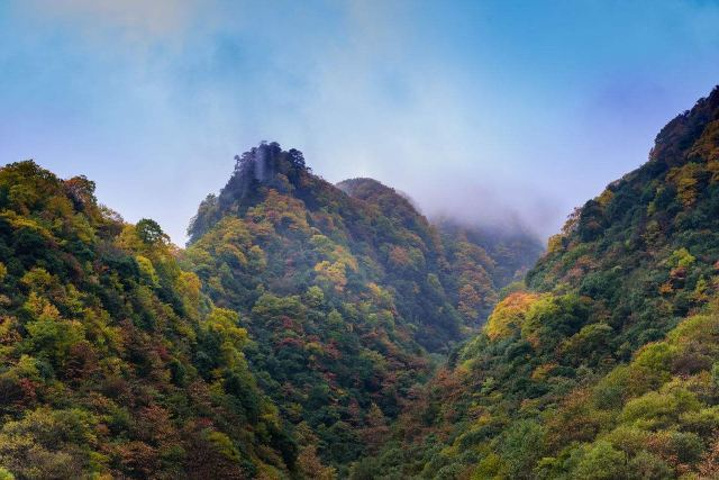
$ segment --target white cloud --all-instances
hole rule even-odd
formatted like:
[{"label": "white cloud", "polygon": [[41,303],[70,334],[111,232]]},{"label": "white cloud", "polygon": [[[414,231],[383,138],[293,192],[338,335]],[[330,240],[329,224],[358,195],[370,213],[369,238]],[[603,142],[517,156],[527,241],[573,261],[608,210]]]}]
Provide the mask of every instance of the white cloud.
[{"label": "white cloud", "polygon": [[[479,17],[435,4],[403,0],[387,2],[363,0],[334,1],[106,0],[16,0],[18,43],[5,43],[13,58],[37,57],[29,70],[50,74],[29,76],[27,81],[57,94],[84,123],[68,133],[77,146],[73,158],[85,151],[88,167],[108,177],[101,188],[114,189],[107,202],[131,219],[152,215],[181,243],[186,222],[206,193],[222,186],[232,166],[232,156],[264,139],[303,150],[313,170],[334,182],[353,176],[372,176],[413,196],[428,213],[452,211],[467,220],[506,221],[514,210],[544,234],[552,233],[570,210],[645,157],[651,138],[640,136],[648,111],[658,126],[649,125],[649,137],[676,108],[688,108],[707,78],[716,78],[715,53],[707,53],[686,67],[683,58],[698,52],[684,36],[704,38],[701,51],[715,52],[709,13],[678,21],[665,11],[640,30],[631,11],[618,20],[577,23],[584,33],[573,43],[564,41],[571,32],[551,27],[566,15],[533,18],[532,13]],[[623,120],[605,96],[587,107],[583,103],[611,80],[643,90],[648,85],[641,73],[645,62],[658,85],[682,85],[683,98],[668,88],[674,103],[666,112],[668,99],[626,91],[633,115]],[[658,35],[666,17],[687,29],[684,35]],[[130,166],[123,177],[107,166],[115,162]],[[21,105],[34,103],[33,89],[20,89],[29,92]],[[526,25],[533,25],[530,38],[521,41]],[[548,44],[562,46],[559,51],[545,51]],[[28,148],[36,149],[46,139],[37,139]],[[96,143],[96,151],[87,148],[86,141]],[[127,188],[138,192],[128,201]]]}]

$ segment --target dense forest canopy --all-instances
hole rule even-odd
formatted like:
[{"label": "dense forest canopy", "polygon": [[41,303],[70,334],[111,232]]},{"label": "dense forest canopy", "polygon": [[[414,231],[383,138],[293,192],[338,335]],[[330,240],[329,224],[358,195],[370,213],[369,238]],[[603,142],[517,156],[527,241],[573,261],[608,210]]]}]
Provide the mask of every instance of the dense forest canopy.
[{"label": "dense forest canopy", "polygon": [[719,88],[669,123],[658,135],[648,162],[614,183],[571,215],[562,232],[550,239],[547,252],[527,275],[525,287],[507,292],[490,315],[482,332],[470,340],[434,377],[395,423],[394,436],[375,457],[361,461],[353,472],[353,478],[434,478],[623,479],[716,478],[719,474],[719,350],[717,344],[719,325],[719,94]]},{"label": "dense forest canopy", "polygon": [[184,251],[173,246],[157,221],[144,218],[133,226],[96,201],[93,182],[81,176],[64,181],[30,161],[8,165],[0,170],[0,303],[2,367],[0,371],[0,473],[9,478],[196,478],[219,475],[223,478],[328,478],[348,476],[352,463],[377,452],[390,435],[390,426],[419,386],[429,378],[439,358],[478,327],[498,297],[500,289],[527,269],[540,253],[538,242],[527,235],[522,251],[493,258],[495,239],[473,240],[462,232],[437,229],[396,191],[370,179],[353,180],[355,188],[337,187],[312,174],[299,150],[284,151],[277,143],[265,143],[236,158],[235,172],[220,193],[203,201],[190,225],[190,244]]},{"label": "dense forest canopy", "polygon": [[115,213],[99,205],[94,196],[95,184],[82,176],[63,181],[30,161],[8,165],[0,170],[0,408],[0,465],[3,478],[205,478],[215,474],[227,479],[278,474],[293,468],[297,453],[276,408],[259,387],[243,355],[251,339],[233,311],[216,307],[203,294],[198,276],[179,267],[174,249],[158,224],[148,218],[130,226]]},{"label": "dense forest canopy", "polygon": [[719,477],[719,88],[661,129],[647,163],[617,181],[573,213],[544,251],[529,232],[426,218],[406,195],[367,177],[331,184],[312,172],[300,151],[265,142],[236,158],[235,170],[223,189],[202,201],[188,229],[190,241],[184,250],[172,245],[160,224],[148,218],[131,225],[95,199],[95,183],[82,176],[63,180],[29,160],[0,168],[0,479],[113,478],[407,479],[691,479]]},{"label": "dense forest canopy", "polygon": [[[312,448],[344,477],[351,462],[375,451],[387,437],[389,423],[396,418],[416,387],[430,376],[434,361],[430,353],[444,353],[478,327],[498,298],[498,291],[532,264],[542,251],[537,241],[527,234],[517,250],[503,250],[498,239],[483,237],[484,247],[459,231],[446,233],[430,223],[404,196],[372,179],[351,179],[335,186],[314,175],[306,166],[302,154],[295,150],[284,151],[277,143],[264,143],[238,157],[234,174],[219,194],[202,203],[190,227],[191,244],[181,256],[183,266],[199,275],[204,291],[216,305],[238,312],[255,343],[245,353],[263,388],[275,401],[284,417],[297,428],[307,428],[314,433]],[[495,247],[504,253],[495,259],[487,250]]]}]

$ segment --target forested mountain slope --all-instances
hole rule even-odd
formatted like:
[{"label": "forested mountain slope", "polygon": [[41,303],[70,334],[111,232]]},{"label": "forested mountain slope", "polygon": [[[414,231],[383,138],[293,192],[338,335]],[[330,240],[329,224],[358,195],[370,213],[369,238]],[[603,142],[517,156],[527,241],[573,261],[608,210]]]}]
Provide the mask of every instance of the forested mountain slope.
[{"label": "forested mountain slope", "polygon": [[[581,478],[717,478],[719,470],[719,89],[660,131],[647,163],[611,185],[575,212],[521,285],[514,284],[540,250],[529,235],[473,229],[445,220],[434,226],[404,196],[372,179],[352,179],[334,186],[309,171],[300,152],[265,143],[238,157],[235,172],[220,193],[203,201],[190,227],[191,244],[183,251],[172,246],[157,223],[145,219],[132,226],[96,202],[93,183],[82,176],[63,181],[29,161],[0,168],[0,478],[338,478]],[[456,347],[491,312],[485,326],[464,347]],[[449,352],[448,364],[434,372],[434,363]]]},{"label": "forested mountain slope", "polygon": [[[522,229],[520,225],[504,228],[467,224],[446,216],[431,222],[441,236],[447,274],[442,279],[447,293],[467,324],[476,325],[478,321],[483,321],[497,302],[499,290],[514,281],[522,280],[527,271],[543,253],[543,246],[532,233]],[[358,178],[340,182],[337,186],[350,195],[377,205],[383,214],[389,217],[412,217],[405,212],[416,212],[414,205],[410,199],[372,179]]]},{"label": "forested mountain slope", "polygon": [[474,251],[491,258],[491,266],[487,270],[495,287],[495,292],[481,292],[482,297],[491,300],[483,302],[480,316],[484,319],[490,314],[498,299],[498,294],[502,288],[510,285],[514,282],[522,282],[527,272],[544,252],[543,246],[537,241],[535,236],[518,225],[511,225],[503,228],[492,226],[469,225],[448,217],[437,219],[436,224],[442,235],[448,260],[457,273],[455,277],[460,283],[454,285],[453,291],[458,292],[458,300],[461,310],[464,303],[462,299],[466,297],[471,298],[480,292],[476,291],[482,283],[466,266],[472,264],[464,259],[472,258]]},{"label": "forested mountain slope", "polygon": [[359,462],[353,473],[354,478],[564,478],[568,479],[677,478],[717,478],[719,461],[719,251],[719,88],[669,123],[660,133],[647,163],[614,183],[572,215],[561,233],[550,240],[548,252],[527,276],[527,289],[509,294],[495,308],[481,334],[468,343],[416,398],[397,423],[392,441],[376,457]]},{"label": "forested mountain slope", "polygon": [[173,249],[156,223],[146,219],[135,225],[126,224],[112,212],[98,205],[93,193],[96,185],[82,176],[63,181],[29,161],[5,166],[0,172],[0,478],[36,479],[85,478],[245,478],[264,475],[280,476],[292,469],[297,453],[274,406],[258,388],[242,354],[249,341],[246,330],[238,326],[236,312],[215,307],[201,294],[199,277],[179,269]]},{"label": "forested mountain slope", "polygon": [[[445,352],[480,322],[496,300],[504,278],[493,278],[493,271],[503,267],[480,246],[458,238],[448,247],[440,232],[401,195],[372,179],[353,179],[334,186],[312,173],[298,150],[283,151],[277,143],[263,144],[238,157],[234,174],[218,195],[211,195],[201,204],[189,230],[191,241],[183,256],[183,265],[197,274],[206,293],[216,305],[237,311],[255,343],[246,353],[263,389],[276,401],[282,416],[294,425],[306,449],[318,452],[321,459],[345,475],[348,464],[376,451],[387,437],[389,422],[397,416],[404,400],[430,372],[428,352]],[[536,241],[526,241],[533,249],[526,256],[538,255]],[[518,261],[517,271],[528,264]]]},{"label": "forested mountain slope", "polygon": [[132,226],[95,200],[94,183],[81,176],[64,181],[30,161],[4,166],[0,175],[0,478],[330,478],[346,476],[353,461],[379,451],[404,403],[432,371],[433,353],[445,352],[481,322],[507,280],[497,271],[520,272],[537,252],[536,242],[530,239],[517,258],[494,259],[489,252],[493,240],[481,245],[456,232],[442,234],[395,191],[367,178],[343,183],[341,190],[311,173],[298,150],[283,151],[277,144],[263,144],[238,159],[236,171],[222,192],[203,201],[190,229],[191,243],[185,251],[174,247],[156,222],[145,219]]}]

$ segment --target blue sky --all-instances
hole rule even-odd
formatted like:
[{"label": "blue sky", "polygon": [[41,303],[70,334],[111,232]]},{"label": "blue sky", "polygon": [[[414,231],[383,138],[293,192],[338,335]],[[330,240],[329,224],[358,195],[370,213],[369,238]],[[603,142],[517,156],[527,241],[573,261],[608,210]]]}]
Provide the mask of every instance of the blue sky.
[{"label": "blue sky", "polygon": [[106,0],[0,0],[0,160],[4,163],[30,158],[64,177],[83,173],[97,182],[99,199],[131,221],[147,216],[158,220],[177,243],[184,243],[184,231],[200,200],[225,184],[233,166],[233,156],[266,139],[302,150],[313,169],[331,182],[358,176],[372,176],[413,196],[427,214],[452,213],[468,221],[509,222],[518,217],[544,236],[556,231],[573,208],[599,193],[606,184],[643,163],[659,128],[719,84],[719,1],[513,1],[385,0],[342,1]]}]

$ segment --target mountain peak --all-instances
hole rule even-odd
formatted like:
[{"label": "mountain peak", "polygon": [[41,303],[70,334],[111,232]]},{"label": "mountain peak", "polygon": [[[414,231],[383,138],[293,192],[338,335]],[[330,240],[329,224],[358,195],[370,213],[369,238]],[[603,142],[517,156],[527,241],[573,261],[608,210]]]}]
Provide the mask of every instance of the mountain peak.
[{"label": "mountain peak", "polygon": [[389,212],[399,208],[405,210],[409,213],[420,214],[420,210],[417,204],[408,194],[386,185],[377,180],[366,177],[360,177],[343,180],[335,185],[335,186],[351,197],[376,204]]},{"label": "mountain peak", "polygon": [[650,160],[657,161],[670,167],[685,163],[696,157],[696,149],[692,148],[701,137],[707,127],[716,127],[716,123],[719,119],[719,85],[717,85],[707,97],[702,98],[690,109],[682,113],[669,122],[656,137],[655,145],[650,154]]},{"label": "mountain peak", "polygon": [[263,187],[268,187],[283,193],[291,193],[299,187],[303,178],[310,174],[311,169],[306,166],[302,152],[296,149],[283,150],[278,142],[262,142],[244,153],[234,157],[235,163],[233,174],[218,195],[210,194],[202,202],[195,217],[191,221],[188,231],[191,244],[230,210],[254,203],[261,199]]},{"label": "mountain peak", "polygon": [[220,194],[220,202],[230,202],[244,198],[252,193],[250,189],[255,183],[265,184],[286,189],[286,182],[295,183],[300,174],[307,171],[304,158],[302,152],[293,148],[287,151],[283,150],[278,142],[263,142],[241,155],[236,155],[234,173]]}]

